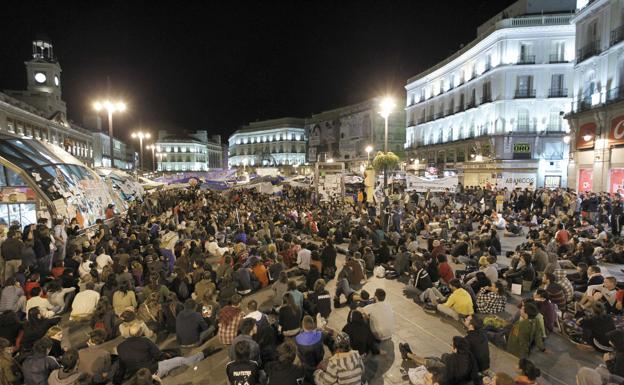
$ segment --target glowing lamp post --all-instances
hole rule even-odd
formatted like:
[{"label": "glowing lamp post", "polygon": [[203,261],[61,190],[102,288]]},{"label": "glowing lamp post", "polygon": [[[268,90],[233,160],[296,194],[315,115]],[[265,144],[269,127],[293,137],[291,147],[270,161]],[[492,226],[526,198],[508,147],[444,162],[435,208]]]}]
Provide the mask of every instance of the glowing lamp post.
[{"label": "glowing lamp post", "polygon": [[114,168],[114,156],[113,133],[113,114],[117,112],[124,112],[126,109],[126,104],[121,101],[115,101],[105,100],[103,101],[98,101],[94,102],[93,106],[96,111],[106,110],[108,115],[108,130],[110,149],[110,153],[111,167]]},{"label": "glowing lamp post", "polygon": [[149,139],[152,135],[148,132],[139,131],[137,132],[133,132],[131,135],[132,138],[139,139],[140,149],[140,169],[143,170],[143,139]]},{"label": "glowing lamp post", "polygon": [[366,146],[365,150],[367,154],[367,158],[369,164],[370,162],[370,153],[372,152],[373,148],[371,145],[367,145],[369,146]]},{"label": "glowing lamp post", "polygon": [[[387,157],[388,154],[388,119],[390,115],[394,109],[396,105],[393,99],[389,97],[384,97],[380,104],[380,109],[379,113],[384,119],[384,152]],[[388,182],[387,173],[387,165],[384,163],[384,199],[382,207],[382,226],[384,227],[384,231],[387,230],[388,223],[386,209],[387,211],[387,186]]]}]

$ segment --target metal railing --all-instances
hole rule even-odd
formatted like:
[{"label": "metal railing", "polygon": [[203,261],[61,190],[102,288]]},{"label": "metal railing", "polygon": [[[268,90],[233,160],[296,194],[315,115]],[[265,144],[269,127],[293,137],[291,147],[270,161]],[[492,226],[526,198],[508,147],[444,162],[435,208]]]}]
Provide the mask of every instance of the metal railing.
[{"label": "metal railing", "polygon": [[600,53],[600,40],[595,40],[578,49],[577,52],[577,62],[581,62],[587,59]]},{"label": "metal railing", "polygon": [[528,122],[524,123],[523,121],[523,123],[519,123],[517,124],[515,132],[527,133],[532,132],[533,132],[537,129],[535,129],[535,124]]},{"label": "metal railing", "polygon": [[443,117],[444,116],[442,111],[438,111],[440,112],[435,113],[434,117],[435,119],[439,119]]},{"label": "metal railing", "polygon": [[567,59],[566,61],[565,58],[563,54],[550,54],[549,57],[549,63],[567,63]]},{"label": "metal railing", "polygon": [[534,98],[536,97],[536,93],[535,89],[517,89],[515,92],[514,98]]},{"label": "metal railing", "polygon": [[487,94],[481,97],[481,104],[492,102],[492,96],[488,94]]},{"label": "metal railing", "polygon": [[620,87],[616,87],[607,91],[606,100],[608,103],[624,99],[624,90]]},{"label": "metal railing", "polygon": [[535,64],[536,62],[536,56],[534,55],[523,55],[519,57],[517,64]]},{"label": "metal railing", "polygon": [[472,100],[468,102],[466,108],[467,110],[473,108],[477,107],[476,106],[476,104],[475,100]]},{"label": "metal railing", "polygon": [[426,120],[426,118],[424,117],[420,117],[420,119],[419,117],[417,121],[419,125],[420,124],[421,124],[425,122]]},{"label": "metal railing", "polygon": [[623,40],[624,40],[624,25],[618,27],[611,31],[610,36],[610,46],[612,46],[618,43]]},{"label": "metal railing", "polygon": [[562,97],[566,97],[568,96],[568,92],[567,88],[552,88],[550,89],[549,90],[548,97],[551,98]]}]

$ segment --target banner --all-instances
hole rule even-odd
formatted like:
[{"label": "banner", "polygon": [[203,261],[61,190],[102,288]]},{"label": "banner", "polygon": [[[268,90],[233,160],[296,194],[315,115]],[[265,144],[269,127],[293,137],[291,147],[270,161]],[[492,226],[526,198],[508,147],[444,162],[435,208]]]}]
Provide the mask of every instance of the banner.
[{"label": "banner", "polygon": [[458,184],[458,176],[452,176],[435,179],[428,179],[408,174],[406,177],[406,191],[410,191],[425,192],[429,191],[434,192],[444,192],[448,190],[449,192],[454,193]]},{"label": "banner", "polygon": [[611,124],[611,128],[609,134],[609,144],[615,145],[620,144],[624,142],[624,116],[618,116],[612,120]]}]

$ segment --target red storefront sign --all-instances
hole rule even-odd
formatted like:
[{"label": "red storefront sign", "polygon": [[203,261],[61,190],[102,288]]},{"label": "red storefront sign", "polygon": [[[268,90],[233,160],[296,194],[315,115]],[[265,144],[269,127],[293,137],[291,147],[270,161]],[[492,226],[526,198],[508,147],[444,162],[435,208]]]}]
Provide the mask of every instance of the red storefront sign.
[{"label": "red storefront sign", "polygon": [[593,169],[580,169],[579,171],[578,190],[584,192],[591,191],[593,186]]},{"label": "red storefront sign", "polygon": [[[593,148],[594,146],[597,125],[593,122],[584,124],[579,128],[576,139],[576,149],[586,149]],[[585,136],[590,135],[589,140],[585,140]]]},{"label": "red storefront sign", "polygon": [[611,123],[611,127],[609,133],[609,138],[610,144],[616,145],[619,144],[624,143],[624,115],[617,117],[613,119]]}]

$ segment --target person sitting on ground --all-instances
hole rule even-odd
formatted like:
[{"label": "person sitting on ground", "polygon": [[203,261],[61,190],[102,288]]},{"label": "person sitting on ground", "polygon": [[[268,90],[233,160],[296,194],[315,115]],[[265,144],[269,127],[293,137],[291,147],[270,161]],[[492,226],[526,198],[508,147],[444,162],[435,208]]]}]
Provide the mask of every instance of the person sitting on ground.
[{"label": "person sitting on ground", "polygon": [[304,308],[306,308],[309,315],[316,317],[318,313],[322,318],[327,319],[331,313],[331,296],[329,292],[325,289],[325,280],[319,278],[314,285],[314,289],[312,292],[308,293],[306,301],[304,303]]},{"label": "person sitting on ground", "polygon": [[38,307],[40,310],[41,315],[45,318],[52,318],[56,316],[57,312],[61,312],[62,308],[53,306],[48,299],[43,297],[43,293],[41,287],[34,287],[31,291],[31,297],[26,303],[26,311],[27,315],[31,308]]},{"label": "person sitting on ground", "polygon": [[94,282],[88,282],[86,285],[86,290],[77,293],[72,303],[72,310],[70,314],[70,320],[79,321],[89,319],[96,309],[100,296],[98,292],[94,290],[95,286]]},{"label": "person sitting on ground", "polygon": [[539,368],[537,368],[533,362],[525,358],[520,358],[517,369],[518,375],[514,380],[516,385],[533,385],[537,384],[536,380],[541,376],[541,372]]},{"label": "person sitting on ground", "polygon": [[511,353],[521,358],[527,358],[533,346],[540,350],[544,350],[544,342],[543,337],[545,333],[542,331],[538,321],[536,318],[539,313],[539,311],[535,304],[528,302],[520,309],[520,319],[512,325],[507,341],[507,350]]},{"label": "person sitting on ground", "polygon": [[294,364],[297,352],[297,346],[291,341],[286,341],[277,347],[277,360],[270,362],[265,365],[265,371],[267,375],[267,385],[296,385],[304,383],[305,374],[304,370],[301,366]]},{"label": "person sitting on ground", "polygon": [[448,262],[447,258],[445,254],[441,254],[437,256],[438,266],[438,270],[439,276],[443,283],[448,285],[450,281],[454,279],[455,277],[452,269]]},{"label": "person sitting on ground", "polygon": [[53,370],[48,377],[48,385],[65,385],[86,383],[88,376],[80,371],[77,365],[79,356],[77,351],[74,349],[70,349],[65,352],[61,358],[60,361],[61,368]]},{"label": "person sitting on ground", "polygon": [[235,360],[229,362],[226,366],[226,372],[230,385],[238,385],[242,384],[249,385],[261,385],[261,374],[260,367],[258,363],[250,359],[250,347],[247,341],[240,341],[234,346]]},{"label": "person sitting on ground", "polygon": [[389,303],[385,301],[386,297],[386,293],[384,289],[379,288],[375,290],[375,302],[363,308],[364,313],[368,316],[370,327],[375,338],[379,341],[385,341],[391,339],[394,332],[395,325],[393,309]]},{"label": "person sitting on ground", "polygon": [[132,325],[129,330],[130,337],[121,342],[117,347],[117,349],[120,365],[120,370],[115,378],[127,378],[133,375],[141,368],[146,368],[160,377],[165,377],[171,370],[184,365],[190,365],[200,361],[215,352],[215,349],[209,348],[196,354],[186,357],[181,357],[167,358],[153,342],[144,336],[142,328],[138,325]]},{"label": "person sitting on ground", "polygon": [[305,315],[302,321],[302,332],[294,338],[297,347],[298,357],[304,368],[306,375],[309,381],[312,381],[312,376],[315,369],[324,358],[324,342],[325,336],[323,332],[317,329],[314,319],[311,316]]},{"label": "person sitting on ground", "polygon": [[417,260],[412,263],[411,275],[407,285],[404,292],[407,295],[415,294],[414,300],[417,302],[422,302],[421,295],[427,290],[433,287],[433,284],[426,269],[425,270],[424,265],[421,261]]},{"label": "person sitting on ground", "polygon": [[324,385],[345,384],[360,385],[364,367],[361,357],[357,350],[352,350],[349,337],[346,333],[341,332],[334,335],[334,350],[332,355],[327,361],[323,361],[319,364],[319,368],[314,372],[314,383],[317,385]]},{"label": "person sitting on ground", "polygon": [[554,273],[545,273],[542,278],[542,283],[541,287],[547,292],[549,300],[560,309],[564,309],[567,302],[566,294],[562,286],[556,281],[556,277]]},{"label": "person sitting on ground", "polygon": [[487,336],[483,330],[483,323],[481,319],[473,316],[468,316],[464,321],[464,325],[467,329],[467,333],[465,339],[469,345],[469,349],[476,361],[479,373],[485,373],[490,367],[489,342]]},{"label": "person sitting on ground", "polygon": [[[580,369],[577,375],[577,380],[579,385],[585,384],[589,385],[596,384],[620,384],[624,383],[624,331],[620,330],[613,330],[607,333],[609,340],[610,346],[613,347],[613,352],[603,354],[603,363],[594,369],[585,367]],[[592,383],[588,381],[593,380]]]},{"label": "person sitting on ground", "polygon": [[533,294],[533,302],[537,307],[543,318],[546,331],[553,332],[557,321],[557,311],[556,306],[550,301],[548,293],[543,289],[537,289]]},{"label": "person sitting on ground", "polygon": [[236,294],[230,298],[230,304],[224,307],[220,310],[218,315],[219,325],[218,331],[219,341],[224,345],[231,345],[233,340],[236,336],[240,323],[244,317],[244,313],[240,307],[242,298],[240,295]]},{"label": "person sitting on ground", "polygon": [[177,314],[176,319],[176,338],[181,347],[185,347],[200,346],[215,334],[215,329],[213,325],[210,328],[202,316],[197,310],[198,306],[196,301],[189,298],[184,302],[184,309]]},{"label": "person sitting on ground", "polygon": [[351,343],[351,348],[358,351],[362,357],[369,353],[375,354],[379,354],[378,342],[372,332],[369,324],[364,317],[363,313],[357,309],[355,309],[350,312],[347,320],[347,324],[343,327],[342,331],[348,335],[349,335]]},{"label": "person sitting on ground", "polygon": [[585,293],[577,304],[577,310],[582,310],[590,307],[595,303],[602,303],[608,312],[612,312],[615,310],[615,306],[617,290],[617,280],[613,277],[605,277],[603,284],[595,285],[589,285]]},{"label": "person sitting on ground", "polygon": [[289,292],[284,295],[284,301],[282,306],[279,310],[279,314],[278,318],[279,328],[283,336],[288,337],[294,337],[300,332],[300,321],[302,317],[302,310],[295,302],[293,295]]},{"label": "person sitting on ground", "polygon": [[130,329],[135,326],[142,330],[142,335],[150,339],[154,338],[154,333],[145,323],[145,322],[137,318],[137,316],[135,312],[131,310],[127,310],[122,313],[120,318],[122,322],[119,326],[119,332],[120,336],[124,338],[128,338],[131,336]]},{"label": "person sitting on ground", "polygon": [[25,308],[27,300],[23,289],[22,288],[20,283],[13,277],[9,277],[6,281],[0,295],[0,312],[5,311],[9,311],[25,313]]},{"label": "person sitting on ground", "polygon": [[462,287],[461,282],[457,279],[452,279],[449,283],[449,287],[452,292],[444,304],[437,304],[437,310],[442,313],[458,321],[460,316],[465,317],[474,314],[474,308],[472,298],[468,292]]},{"label": "person sitting on ground", "polygon": [[262,366],[260,351],[260,347],[254,339],[258,329],[257,328],[255,320],[251,318],[246,318],[242,320],[238,331],[239,333],[232,342],[228,352],[230,360],[235,360],[236,356],[236,347],[239,341],[243,341],[247,343],[249,347],[249,358],[254,361],[260,366]]},{"label": "person sitting on ground", "polygon": [[124,311],[129,309],[136,310],[137,306],[137,302],[134,290],[132,290],[128,282],[123,282],[114,293],[112,299],[112,303],[114,310],[115,314],[119,317]]},{"label": "person sitting on ground", "polygon": [[273,283],[271,287],[272,293],[273,291],[272,298],[272,305],[274,309],[279,307],[282,303],[284,294],[288,291],[288,277],[286,272],[282,271],[279,275],[278,280]]},{"label": "person sitting on ground", "polygon": [[609,343],[608,333],[615,329],[615,325],[612,317],[606,313],[605,307],[602,303],[596,302],[591,307],[590,315],[582,317],[576,321],[577,325],[582,328],[583,338],[586,344],[593,346],[600,351],[611,351]]},{"label": "person sitting on ground", "polygon": [[408,344],[400,344],[399,347],[404,360],[407,359],[414,361],[417,365],[423,365],[430,371],[442,371],[445,384],[459,384],[472,382],[476,383],[480,383],[480,379],[478,375],[478,368],[476,360],[470,351],[470,347],[467,341],[461,336],[454,336],[452,344],[452,352],[443,354],[440,358],[434,357],[421,357],[413,353]]},{"label": "person sitting on ground", "polygon": [[32,355],[29,355],[25,360],[22,365],[24,384],[27,385],[36,385],[47,384],[48,378],[53,370],[61,368],[61,366],[55,358],[48,355],[52,347],[52,343],[49,338],[44,337],[36,342],[33,347]]},{"label": "person sitting on ground", "polygon": [[503,283],[497,281],[490,286],[481,288],[477,295],[477,299],[476,303],[478,312],[485,314],[496,314],[504,312],[506,307],[507,299],[505,287]]}]

